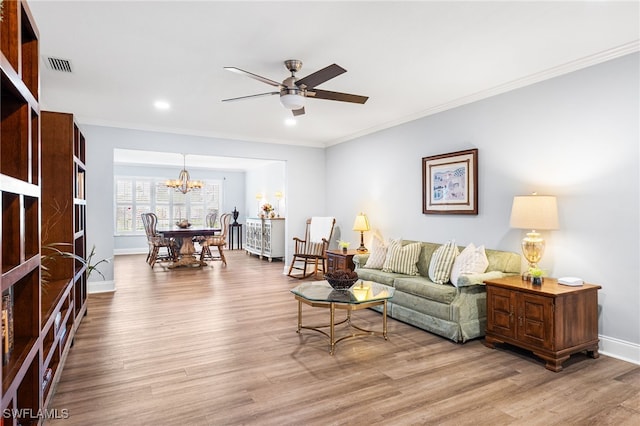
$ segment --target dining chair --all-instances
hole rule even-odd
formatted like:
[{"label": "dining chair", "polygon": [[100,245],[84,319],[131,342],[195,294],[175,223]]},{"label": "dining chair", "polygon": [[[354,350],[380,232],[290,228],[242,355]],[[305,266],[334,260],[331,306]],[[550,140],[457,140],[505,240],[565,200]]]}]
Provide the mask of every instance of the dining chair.
[{"label": "dining chair", "polygon": [[[206,259],[215,260],[221,260],[225,267],[227,264],[224,254],[224,247],[227,243],[226,241],[228,233],[229,225],[231,214],[229,213],[225,213],[220,216],[221,233],[218,235],[208,236],[200,243],[202,247],[200,254],[200,260],[205,261]],[[218,255],[214,256],[211,251],[211,247],[217,247]]]},{"label": "dining chair", "polygon": [[[146,260],[152,269],[157,261],[174,261],[177,257],[177,247],[174,239],[167,239],[157,232],[157,215],[153,213],[141,213],[141,217],[145,230],[149,247],[149,251]],[[166,253],[161,253],[160,249],[166,249]]]},{"label": "dining chair", "polygon": [[[306,220],[306,227],[304,240],[294,236],[295,244],[293,258],[287,275],[295,278],[302,279],[313,275],[317,278],[320,270],[325,273],[327,269],[327,260],[326,251],[329,246],[331,237],[335,223],[335,218],[331,217],[313,217]],[[302,271],[302,274],[292,274],[294,269]],[[307,273],[307,268],[313,266],[313,272]]]},{"label": "dining chair", "polygon": [[218,217],[219,211],[216,209],[206,215],[205,222],[206,226],[210,228],[214,228]]},{"label": "dining chair", "polygon": [[[205,220],[205,226],[208,228],[214,228],[217,220],[219,211],[216,209],[206,215]],[[195,243],[197,243],[202,247],[203,243],[206,239],[208,237],[204,236],[196,236],[191,240]],[[201,248],[200,253],[203,252]]]}]

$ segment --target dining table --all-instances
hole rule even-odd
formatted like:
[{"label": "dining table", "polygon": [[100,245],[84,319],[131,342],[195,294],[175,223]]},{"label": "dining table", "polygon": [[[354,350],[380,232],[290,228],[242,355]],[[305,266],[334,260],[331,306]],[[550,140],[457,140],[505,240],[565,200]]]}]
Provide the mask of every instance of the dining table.
[{"label": "dining table", "polygon": [[192,238],[200,236],[205,237],[220,234],[222,228],[204,227],[183,227],[176,226],[169,228],[157,230],[164,238],[173,238],[182,240],[182,244],[180,248],[178,259],[171,262],[168,266],[169,270],[179,267],[198,267],[207,265],[206,261],[202,261],[195,256],[196,250]]}]

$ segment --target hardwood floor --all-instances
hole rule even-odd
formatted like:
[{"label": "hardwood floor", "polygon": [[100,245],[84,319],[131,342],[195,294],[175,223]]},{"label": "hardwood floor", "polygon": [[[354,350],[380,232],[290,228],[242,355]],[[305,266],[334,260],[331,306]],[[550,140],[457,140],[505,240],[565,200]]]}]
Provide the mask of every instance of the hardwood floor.
[{"label": "hardwood floor", "polygon": [[[326,425],[394,424],[507,425],[637,425],[640,421],[640,366],[603,356],[595,360],[581,354],[573,355],[559,374],[546,370],[542,361],[516,348],[487,349],[479,339],[460,345],[390,318],[388,342],[378,336],[340,341],[334,356],[329,355],[327,338],[310,330],[296,334],[297,304],[289,290],[300,282],[283,275],[283,262],[268,262],[240,251],[228,251],[226,268],[216,261],[211,268],[178,270],[150,269],[141,255],[115,258],[116,293],[90,295],[87,315],[80,327],[49,409],[67,410],[69,419],[47,421],[49,425]],[[379,328],[382,322],[379,313],[368,310],[354,312],[355,321],[366,327]],[[303,306],[304,322],[327,323],[328,310]]]}]

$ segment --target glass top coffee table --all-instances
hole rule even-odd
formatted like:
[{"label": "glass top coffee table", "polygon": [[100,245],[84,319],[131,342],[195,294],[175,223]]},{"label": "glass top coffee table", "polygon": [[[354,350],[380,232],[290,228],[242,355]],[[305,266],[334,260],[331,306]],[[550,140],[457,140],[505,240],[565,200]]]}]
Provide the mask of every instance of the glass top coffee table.
[{"label": "glass top coffee table", "polygon": [[[347,290],[334,290],[327,281],[304,282],[291,290],[298,303],[298,321],[297,330],[298,334],[303,329],[314,330],[328,337],[330,341],[329,354],[334,355],[336,343],[349,338],[372,335],[381,336],[387,341],[387,301],[394,295],[394,288],[384,285],[367,281],[359,281]],[[382,306],[382,331],[372,331],[357,326],[351,322],[351,311],[369,308],[375,306]],[[328,308],[330,313],[329,324],[323,325],[306,326],[302,324],[302,303],[313,307]],[[345,323],[356,331],[350,334],[337,338],[335,334],[335,326]],[[346,310],[347,314],[344,320],[335,323],[335,309]],[[328,332],[324,330],[328,327]]]}]

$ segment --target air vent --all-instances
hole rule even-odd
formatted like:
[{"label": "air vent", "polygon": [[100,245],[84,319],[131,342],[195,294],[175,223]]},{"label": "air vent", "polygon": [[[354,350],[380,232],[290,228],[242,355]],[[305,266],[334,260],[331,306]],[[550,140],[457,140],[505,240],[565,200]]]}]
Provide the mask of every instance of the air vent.
[{"label": "air vent", "polygon": [[50,68],[55,71],[65,72],[72,73],[71,64],[70,60],[65,59],[49,57],[48,56],[47,61]]}]

